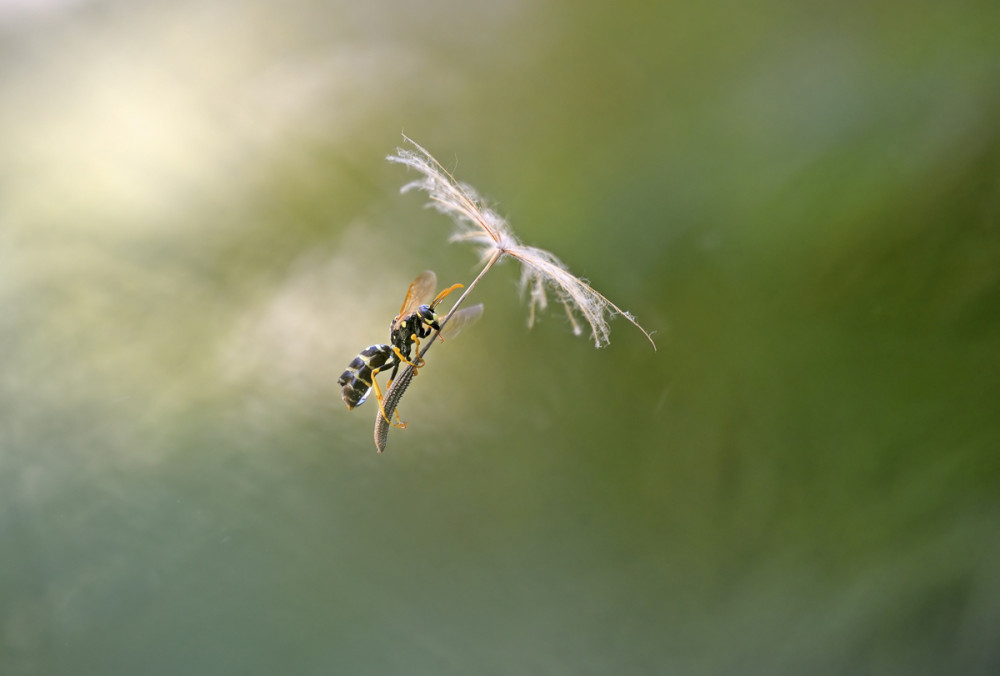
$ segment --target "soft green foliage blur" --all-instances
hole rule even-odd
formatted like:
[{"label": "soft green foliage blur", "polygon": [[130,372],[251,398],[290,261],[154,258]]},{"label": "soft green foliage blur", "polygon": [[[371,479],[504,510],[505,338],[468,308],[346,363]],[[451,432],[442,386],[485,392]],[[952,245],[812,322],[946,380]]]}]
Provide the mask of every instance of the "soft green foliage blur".
[{"label": "soft green foliage blur", "polygon": [[[990,674],[1000,672],[1000,64],[997,2],[444,2],[108,2],[56,0],[0,3],[0,674],[15,676],[65,674]],[[511,262],[490,271],[472,300],[487,305],[481,322],[433,351],[399,408],[410,429],[393,431],[385,455],[373,452],[374,401],[348,413],[335,379],[361,348],[384,340],[410,279],[430,267],[444,285],[473,279],[476,253],[445,241],[452,225],[399,187],[416,176],[385,162],[404,132],[495,202],[523,242],[547,248],[655,334],[659,350],[620,318],[605,350],[575,335],[557,306],[529,333]]]}]

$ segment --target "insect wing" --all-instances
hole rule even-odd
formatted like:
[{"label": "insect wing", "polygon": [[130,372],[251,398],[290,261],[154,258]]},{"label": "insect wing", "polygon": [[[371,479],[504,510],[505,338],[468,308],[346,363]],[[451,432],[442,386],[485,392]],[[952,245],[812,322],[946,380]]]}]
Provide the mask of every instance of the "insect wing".
[{"label": "insect wing", "polygon": [[422,305],[427,303],[433,298],[437,283],[436,274],[429,270],[420,274],[411,284],[398,314],[393,324],[393,330],[398,328],[402,320],[415,311]]},{"label": "insect wing", "polygon": [[466,327],[477,321],[483,313],[484,305],[480,303],[474,306],[456,311],[442,329],[441,336],[446,340],[453,339]]}]

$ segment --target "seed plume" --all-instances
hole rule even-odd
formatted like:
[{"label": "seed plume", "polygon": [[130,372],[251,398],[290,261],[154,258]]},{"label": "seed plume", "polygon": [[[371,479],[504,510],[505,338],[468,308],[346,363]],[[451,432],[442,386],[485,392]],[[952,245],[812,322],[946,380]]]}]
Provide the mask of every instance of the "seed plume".
[{"label": "seed plume", "polygon": [[507,255],[521,263],[520,289],[529,299],[528,326],[533,326],[537,311],[546,309],[550,291],[564,307],[576,334],[584,332],[577,318],[581,316],[590,328],[591,337],[596,347],[606,346],[610,341],[609,319],[617,314],[624,317],[641,331],[656,349],[652,338],[631,314],[621,309],[583,280],[573,275],[559,258],[547,250],[522,244],[516,237],[507,221],[488,206],[473,187],[456,179],[423,147],[404,136],[411,148],[398,148],[396,154],[388,157],[389,161],[405,165],[421,173],[421,177],[403,186],[402,191],[423,190],[430,196],[430,206],[452,218],[456,225],[456,230],[449,239],[453,242],[468,242],[480,248],[483,260],[495,262],[499,256]]}]

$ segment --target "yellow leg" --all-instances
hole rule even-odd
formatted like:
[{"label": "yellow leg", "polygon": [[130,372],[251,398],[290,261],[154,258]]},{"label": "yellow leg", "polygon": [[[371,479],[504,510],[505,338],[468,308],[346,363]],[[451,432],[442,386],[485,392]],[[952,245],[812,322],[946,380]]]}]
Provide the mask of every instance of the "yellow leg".
[{"label": "yellow leg", "polygon": [[401,352],[398,347],[393,346],[393,350],[398,359],[402,362],[414,367],[414,374],[419,373],[418,369],[425,365],[425,361],[419,358],[420,350],[420,337],[415,333],[411,333],[410,338],[415,344],[414,350],[418,356],[418,362],[413,362],[406,358]]},{"label": "yellow leg", "polygon": [[393,423],[388,417],[384,408],[384,399],[375,377],[378,371],[373,371],[372,376],[372,385],[375,390],[378,405],[382,416],[388,424],[401,429],[405,429],[408,424],[400,420],[398,410],[395,412],[397,420],[399,420],[399,424]]},{"label": "yellow leg", "polygon": [[[401,352],[398,347],[393,346],[393,350],[395,354],[400,361],[414,367],[416,369],[422,367],[424,364],[424,360],[420,360],[419,363],[415,363],[407,359]],[[415,335],[411,336],[415,339],[417,355],[419,353],[419,340]]]},{"label": "yellow leg", "polygon": [[[398,407],[394,410],[394,414],[399,425],[395,425],[401,429],[405,429],[407,424],[401,420],[398,411]],[[390,380],[387,385],[386,389],[388,390],[391,389],[394,380]],[[383,417],[385,417],[384,414],[384,409],[383,412]]]},{"label": "yellow leg", "polygon": [[415,375],[419,367],[424,365],[424,361],[420,357],[420,337],[415,333],[410,335],[414,341],[415,345],[415,352],[419,361],[419,365],[414,364],[415,371]]}]

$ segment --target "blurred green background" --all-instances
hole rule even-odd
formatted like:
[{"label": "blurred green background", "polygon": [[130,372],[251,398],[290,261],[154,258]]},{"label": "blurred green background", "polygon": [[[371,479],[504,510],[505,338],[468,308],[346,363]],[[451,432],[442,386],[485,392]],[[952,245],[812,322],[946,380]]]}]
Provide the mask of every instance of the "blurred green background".
[{"label": "blurred green background", "polygon": [[[496,2],[109,2],[0,2],[0,674],[1000,674],[1000,176],[1000,5],[995,2]],[[372,404],[348,413],[335,379],[361,347],[384,340],[410,279],[429,267],[448,285],[477,273],[475,252],[445,242],[451,223],[397,189],[416,175],[385,161],[404,131],[495,202],[525,242],[549,249],[655,333],[659,351],[619,318],[605,350],[575,336],[557,307],[528,333],[513,263],[492,270],[475,295],[487,308],[481,323],[434,351],[400,408],[410,425],[375,456]]]}]

